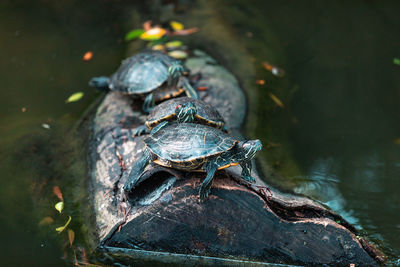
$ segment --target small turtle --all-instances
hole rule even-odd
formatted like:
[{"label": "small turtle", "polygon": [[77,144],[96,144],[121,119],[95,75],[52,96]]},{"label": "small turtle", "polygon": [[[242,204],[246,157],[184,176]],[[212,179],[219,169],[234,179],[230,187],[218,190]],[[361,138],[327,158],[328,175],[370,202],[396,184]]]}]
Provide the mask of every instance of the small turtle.
[{"label": "small turtle", "polygon": [[180,97],[178,98],[170,99],[156,106],[149,115],[145,124],[136,128],[134,135],[139,135],[150,132],[153,129],[157,130],[162,127],[165,127],[168,122],[172,121],[176,121],[180,123],[185,122],[193,122],[211,126],[222,130],[227,131],[224,126],[226,123],[215,107],[201,100],[185,97]]},{"label": "small turtle", "polygon": [[139,53],[122,61],[121,65],[116,72],[109,77],[95,77],[90,80],[89,85],[104,91],[115,90],[126,94],[143,97],[146,95],[143,106],[144,112],[150,112],[155,105],[155,102],[162,101],[180,95],[185,91],[188,96],[198,99],[199,95],[195,89],[191,87],[186,77],[182,77],[183,89],[178,88],[178,83],[181,77],[184,72],[184,68],[179,61],[158,51],[151,51]]},{"label": "small turtle", "polygon": [[145,172],[146,166],[152,162],[159,165],[176,169],[188,171],[205,171],[207,174],[202,184],[199,192],[201,201],[208,197],[213,177],[216,171],[222,169],[240,164],[242,168],[241,178],[252,183],[256,181],[251,175],[251,161],[262,146],[260,140],[239,141],[227,134],[215,128],[200,124],[188,123],[178,123],[169,125],[152,134],[144,140],[146,147],[142,156],[133,167],[124,186],[125,195],[128,196],[129,192],[140,182],[141,177]]}]

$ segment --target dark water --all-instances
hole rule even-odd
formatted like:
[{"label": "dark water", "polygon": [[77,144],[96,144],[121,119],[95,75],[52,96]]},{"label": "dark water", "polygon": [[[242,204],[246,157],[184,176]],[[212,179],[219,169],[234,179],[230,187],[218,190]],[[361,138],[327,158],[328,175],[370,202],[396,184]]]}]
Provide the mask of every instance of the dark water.
[{"label": "dark water", "polygon": [[[119,63],[125,52],[124,45],[121,41],[122,31],[122,6],[114,5],[106,1],[100,1],[89,4],[84,1],[0,1],[0,48],[1,52],[0,69],[1,82],[0,99],[0,217],[2,266],[62,266],[67,264],[63,259],[63,248],[67,233],[57,234],[55,228],[64,224],[68,220],[67,212],[60,215],[53,207],[58,200],[52,193],[52,187],[57,184],[63,190],[66,203],[70,200],[66,188],[70,181],[60,181],[62,171],[67,168],[65,151],[60,149],[60,145],[70,146],[67,133],[98,94],[87,87],[88,78],[98,73],[110,73]],[[68,96],[82,90],[85,94],[81,101],[68,104],[64,103]],[[92,62],[82,62],[83,53],[93,50],[94,56]],[[54,218],[54,223],[48,226],[39,226],[39,222],[46,216]],[[66,205],[65,210],[72,214],[72,222],[78,221],[70,205]],[[50,129],[42,128],[43,123],[50,125]],[[78,233],[80,225],[75,225],[73,229]]]},{"label": "dark water", "polygon": [[[399,113],[400,97],[400,67],[393,64],[393,58],[400,55],[400,19],[396,11],[400,8],[399,2],[389,1],[382,2],[372,1],[337,1],[333,2],[307,1],[307,5],[300,1],[283,1],[267,3],[263,1],[258,1],[257,10],[245,5],[241,7],[251,13],[250,19],[269,26],[278,38],[286,58],[278,61],[285,70],[295,92],[286,111],[287,119],[282,121],[282,127],[289,129],[288,142],[282,145],[292,151],[297,167],[293,172],[283,164],[275,169],[283,174],[293,183],[291,187],[296,192],[310,196],[323,202],[353,223],[388,254],[392,257],[392,264],[398,263],[400,252],[400,196],[397,189],[400,185],[400,145],[394,143],[400,135]],[[265,104],[269,97],[265,94],[260,99],[256,117],[266,113],[273,114],[280,113],[279,109],[271,112]],[[264,75],[271,86],[266,90],[278,95],[282,95],[279,82],[270,77]],[[268,137],[265,126],[260,123],[256,131]],[[254,33],[253,42],[271,42]],[[272,153],[265,149],[264,153]]]},{"label": "dark water", "polygon": [[[305,4],[298,1],[242,1],[236,0],[218,10],[231,25],[232,34],[242,39],[252,55],[277,64],[286,71],[285,78],[277,78],[260,68],[259,62],[254,63],[258,78],[267,80],[267,86],[258,87],[259,98],[250,102],[256,109],[248,117],[257,121],[255,133],[265,143],[279,143],[286,152],[280,152],[279,148],[262,150],[270,164],[285,177],[285,181],[271,181],[277,184],[322,201],[350,221],[388,253],[392,262],[396,262],[400,253],[400,198],[398,193],[400,168],[400,146],[393,141],[400,136],[399,112],[400,96],[400,67],[393,64],[393,57],[400,57],[400,19],[397,13],[400,7],[399,2],[357,1],[309,1]],[[71,265],[71,255],[65,255],[66,233],[57,234],[54,229],[64,224],[70,214],[74,220],[70,227],[77,233],[77,245],[85,241],[79,239],[80,230],[85,223],[77,216],[79,207],[68,205],[68,200],[77,196],[71,189],[73,182],[62,172],[81,159],[67,149],[76,145],[68,134],[98,94],[86,85],[90,76],[111,73],[126,54],[126,45],[122,39],[131,21],[122,1],[44,1],[3,1],[0,5],[0,42],[1,54],[0,69],[2,85],[0,92],[0,184],[0,213],[2,266],[56,266]],[[53,185],[59,185],[65,193],[66,209],[60,216],[53,207],[58,200],[52,193]],[[279,56],[268,58],[261,48],[269,46],[279,44]],[[65,104],[65,100],[70,94],[82,90],[85,94],[83,99],[75,103]],[[286,105],[285,110],[274,106],[267,92],[274,92]],[[55,220],[50,226],[38,226],[39,222],[48,215]],[[95,54],[91,62],[83,62],[80,58],[89,50]],[[265,118],[270,118],[275,135],[265,127]],[[274,39],[270,40],[266,30],[274,32]],[[43,129],[42,123],[50,124],[50,129]],[[251,32],[253,37],[246,37],[247,32]]]}]

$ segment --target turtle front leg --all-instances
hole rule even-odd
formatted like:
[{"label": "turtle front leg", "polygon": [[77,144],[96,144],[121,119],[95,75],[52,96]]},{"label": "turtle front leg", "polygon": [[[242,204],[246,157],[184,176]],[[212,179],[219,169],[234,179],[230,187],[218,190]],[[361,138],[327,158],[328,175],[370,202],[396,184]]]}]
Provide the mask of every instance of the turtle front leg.
[{"label": "turtle front leg", "polygon": [[207,173],[207,175],[205,179],[203,181],[201,187],[199,191],[200,196],[200,200],[203,201],[208,198],[209,192],[210,194],[210,189],[212,184],[212,180],[218,167],[215,161],[213,160],[212,160],[205,165],[204,169]]},{"label": "turtle front leg", "polygon": [[147,95],[144,101],[144,103],[142,109],[145,111],[143,112],[149,113],[151,112],[155,105],[154,98],[153,99],[153,94],[151,93]]},{"label": "turtle front leg", "polygon": [[161,129],[168,125],[169,123],[168,121],[164,121],[160,123],[155,127],[151,130],[150,135],[152,135],[159,131]]},{"label": "turtle front leg", "polygon": [[241,162],[240,164],[242,168],[242,174],[241,172],[242,179],[243,179],[248,182],[255,183],[256,181],[257,180],[253,177],[251,175],[252,164],[251,161],[243,161],[245,162]]},{"label": "turtle front leg", "polygon": [[198,93],[190,84],[189,80],[185,77],[181,77],[181,79],[183,83],[183,89],[184,89],[187,96],[191,98],[198,99],[200,99],[200,97]]},{"label": "turtle front leg", "polygon": [[132,168],[132,169],[123,187],[123,190],[126,198],[127,198],[129,193],[136,185],[138,181],[143,174],[146,167],[152,160],[153,159],[151,154],[149,150],[147,149],[146,148],[142,156],[136,163]]}]

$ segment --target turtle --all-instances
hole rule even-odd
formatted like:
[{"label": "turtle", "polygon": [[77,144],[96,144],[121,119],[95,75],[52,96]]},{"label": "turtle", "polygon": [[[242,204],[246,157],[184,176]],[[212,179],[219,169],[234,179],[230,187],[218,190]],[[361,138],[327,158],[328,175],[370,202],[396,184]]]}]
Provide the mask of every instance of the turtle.
[{"label": "turtle", "polygon": [[[159,102],[170,98],[178,96],[185,91],[188,96],[199,100],[198,93],[190,84],[187,78],[181,75],[186,71],[180,61],[158,51],[145,51],[137,54],[122,61],[121,65],[116,72],[109,77],[102,76],[93,78],[89,81],[89,85],[103,91],[116,90],[129,95],[142,97],[146,96],[143,105],[143,110],[148,114],[155,105],[155,102]],[[177,87],[180,77],[183,84],[183,89]]]},{"label": "turtle", "polygon": [[255,179],[250,175],[252,166],[251,160],[255,157],[256,153],[261,150],[262,145],[260,140],[250,140],[240,141],[228,134],[215,128],[206,125],[191,123],[177,123],[170,124],[155,132],[152,132],[148,138],[144,139],[145,147],[142,156],[133,167],[123,187],[126,199],[129,193],[135,186],[141,182],[141,178],[145,172],[145,167],[151,163],[160,165],[166,167],[190,172],[195,171],[205,171],[207,174],[203,182],[199,191],[200,199],[204,201],[208,197],[215,172],[222,169],[240,164],[242,168],[241,178],[249,182],[254,183]]},{"label": "turtle", "polygon": [[211,126],[227,132],[227,130],[224,126],[225,122],[223,118],[215,107],[203,101],[187,97],[180,97],[178,98],[173,98],[161,103],[154,108],[149,115],[144,125],[137,127],[134,132],[134,135],[141,135],[145,133],[148,133],[157,126],[159,128],[165,127],[170,121],[176,121],[180,123],[185,122],[194,122]]}]

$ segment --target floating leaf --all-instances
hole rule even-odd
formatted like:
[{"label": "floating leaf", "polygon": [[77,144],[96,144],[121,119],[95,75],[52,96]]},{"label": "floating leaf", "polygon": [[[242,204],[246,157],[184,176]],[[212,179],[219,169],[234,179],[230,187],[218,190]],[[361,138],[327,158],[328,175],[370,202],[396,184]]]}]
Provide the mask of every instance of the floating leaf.
[{"label": "floating leaf", "polygon": [[172,21],[171,20],[170,25],[174,31],[184,30],[182,29],[184,29],[184,25],[181,23],[176,21]]},{"label": "floating leaf", "polygon": [[263,67],[269,71],[274,75],[279,77],[283,77],[285,74],[284,70],[277,67],[267,62],[263,62]]},{"label": "floating leaf", "polygon": [[284,105],[279,98],[277,98],[274,94],[270,93],[269,94],[270,98],[280,107],[282,108],[286,107]]},{"label": "floating leaf", "polygon": [[196,26],[196,28],[185,29],[181,30],[177,30],[171,33],[169,33],[169,35],[176,36],[183,36],[192,34],[198,31],[199,30]]},{"label": "floating leaf", "polygon": [[398,145],[400,145],[400,138],[398,138],[394,140],[394,143]]},{"label": "floating leaf", "polygon": [[55,209],[61,213],[64,207],[64,202],[60,201],[62,202],[59,202],[55,204]]},{"label": "floating leaf", "polygon": [[63,232],[67,226],[68,226],[71,221],[71,220],[72,219],[70,215],[69,218],[65,225],[60,227],[57,227],[55,230],[59,233]]},{"label": "floating leaf", "polygon": [[166,30],[162,28],[156,27],[145,32],[140,35],[140,38],[144,40],[151,41],[157,40],[159,39],[166,34]]},{"label": "floating leaf", "polygon": [[73,94],[64,102],[68,103],[73,102],[80,100],[83,97],[84,93],[82,92],[78,92]]},{"label": "floating leaf", "polygon": [[50,129],[50,125],[45,123],[44,122],[41,126],[45,129]]},{"label": "floating leaf", "polygon": [[206,91],[210,88],[207,86],[200,86],[195,89],[198,91]]},{"label": "floating leaf", "polygon": [[184,59],[188,57],[188,54],[186,52],[178,50],[174,50],[176,51],[172,51],[168,53],[168,55],[177,59]]},{"label": "floating leaf", "polygon": [[261,80],[256,80],[256,84],[260,85],[264,85],[265,84],[265,80],[263,80],[259,79]]},{"label": "floating leaf", "polygon": [[72,245],[74,241],[75,235],[74,231],[72,229],[68,229],[68,237],[71,249],[72,247]]},{"label": "floating leaf", "polygon": [[172,42],[168,42],[164,45],[168,48],[176,48],[181,46],[184,44],[180,41],[170,41]]},{"label": "floating leaf", "polygon": [[152,50],[154,50],[163,51],[164,49],[164,45],[160,44],[155,44],[157,45],[152,46]]},{"label": "floating leaf", "polygon": [[138,38],[145,32],[143,29],[137,29],[133,30],[129,32],[125,35],[125,39],[126,41],[130,41]]},{"label": "floating leaf", "polygon": [[39,223],[40,226],[45,225],[52,224],[54,222],[53,218],[52,218],[48,216],[46,217],[44,217]]},{"label": "floating leaf", "polygon": [[82,59],[85,61],[89,61],[91,60],[93,56],[93,52],[89,51],[85,53]]},{"label": "floating leaf", "polygon": [[393,63],[397,65],[400,65],[400,58],[393,58]]},{"label": "floating leaf", "polygon": [[53,194],[57,196],[59,200],[63,202],[64,201],[63,196],[61,190],[58,186],[54,186],[53,189]]}]

